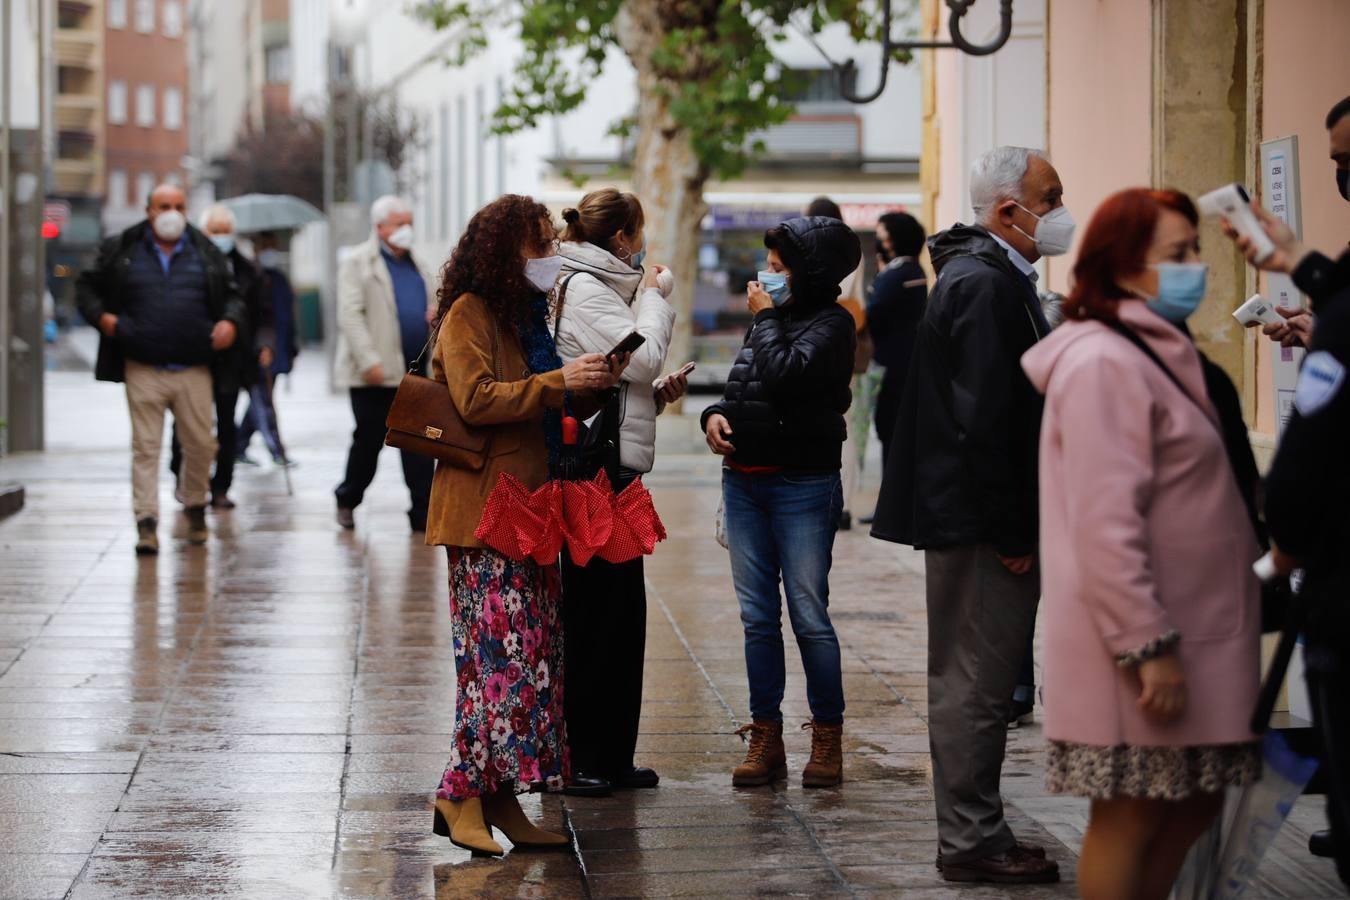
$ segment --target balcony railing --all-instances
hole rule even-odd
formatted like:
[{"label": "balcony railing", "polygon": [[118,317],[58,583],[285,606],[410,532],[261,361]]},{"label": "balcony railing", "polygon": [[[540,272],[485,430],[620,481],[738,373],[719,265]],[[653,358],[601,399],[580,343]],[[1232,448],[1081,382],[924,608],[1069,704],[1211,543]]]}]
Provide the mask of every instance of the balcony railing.
[{"label": "balcony railing", "polygon": [[90,94],[57,94],[55,98],[55,125],[60,130],[85,130],[94,124],[100,106],[98,98]]},{"label": "balcony railing", "polygon": [[97,158],[75,160],[56,159],[51,162],[55,185],[55,193],[70,195],[92,194],[96,192],[100,170]]},{"label": "balcony railing", "polygon": [[84,68],[88,69],[93,68],[97,55],[99,44],[99,32],[92,30],[58,29],[54,35],[54,54],[58,65]]}]

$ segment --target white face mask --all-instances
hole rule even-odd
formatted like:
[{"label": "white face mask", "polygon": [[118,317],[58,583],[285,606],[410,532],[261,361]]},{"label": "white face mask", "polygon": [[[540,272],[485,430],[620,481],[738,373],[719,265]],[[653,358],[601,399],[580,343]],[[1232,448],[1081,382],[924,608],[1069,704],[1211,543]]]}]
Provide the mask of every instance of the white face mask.
[{"label": "white face mask", "polygon": [[152,227],[157,237],[165,241],[177,241],[182,235],[186,226],[186,218],[184,214],[176,210],[168,210],[157,215],[153,220]]},{"label": "white face mask", "polygon": [[413,244],[414,233],[411,224],[405,224],[394,230],[385,241],[392,247],[401,250],[410,250]]},{"label": "white face mask", "polygon": [[1076,225],[1066,206],[1061,206],[1050,211],[1043,216],[1037,216],[1018,202],[1017,206],[1039,220],[1033,235],[1029,235],[1018,226],[1012,226],[1035,243],[1038,254],[1049,257],[1063,255],[1070,249],[1075,231]]},{"label": "white face mask", "polygon": [[538,290],[546,293],[552,290],[561,271],[564,262],[562,257],[557,255],[547,257],[527,259],[524,269],[527,280]]}]

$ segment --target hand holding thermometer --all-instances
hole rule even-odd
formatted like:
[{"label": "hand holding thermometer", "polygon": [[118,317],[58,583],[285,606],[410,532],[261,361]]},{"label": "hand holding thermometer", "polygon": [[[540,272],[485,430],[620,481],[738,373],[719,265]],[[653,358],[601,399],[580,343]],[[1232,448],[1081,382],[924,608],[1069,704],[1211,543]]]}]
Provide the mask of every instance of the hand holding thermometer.
[{"label": "hand holding thermometer", "polygon": [[1255,261],[1258,265],[1265,261],[1275,251],[1275,246],[1251,208],[1249,195],[1241,184],[1232,183],[1212,191],[1199,198],[1197,205],[1201,215],[1225,218],[1237,233],[1251,241],[1256,251]]},{"label": "hand holding thermometer", "polygon": [[1251,327],[1263,324],[1282,325],[1285,320],[1276,310],[1274,306],[1268,302],[1259,294],[1255,294],[1233,312],[1234,318],[1245,327]]}]

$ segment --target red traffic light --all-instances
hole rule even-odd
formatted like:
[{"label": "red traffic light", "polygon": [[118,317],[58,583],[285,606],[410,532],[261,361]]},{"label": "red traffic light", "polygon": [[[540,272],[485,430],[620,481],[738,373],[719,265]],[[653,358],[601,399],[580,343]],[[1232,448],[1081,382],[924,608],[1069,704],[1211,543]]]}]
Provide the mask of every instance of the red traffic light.
[{"label": "red traffic light", "polygon": [[54,222],[48,221],[44,221],[41,227],[41,234],[44,239],[54,239],[60,236],[60,226]]}]

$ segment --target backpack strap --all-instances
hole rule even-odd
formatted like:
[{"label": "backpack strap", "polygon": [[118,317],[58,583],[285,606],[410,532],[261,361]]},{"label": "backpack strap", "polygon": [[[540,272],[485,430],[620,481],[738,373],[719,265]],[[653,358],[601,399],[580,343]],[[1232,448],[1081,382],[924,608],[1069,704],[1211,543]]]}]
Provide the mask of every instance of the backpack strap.
[{"label": "backpack strap", "polygon": [[558,296],[555,317],[555,324],[553,332],[553,338],[556,346],[562,316],[562,312],[568,283],[578,273],[574,271],[570,273],[562,280],[558,286]]}]

